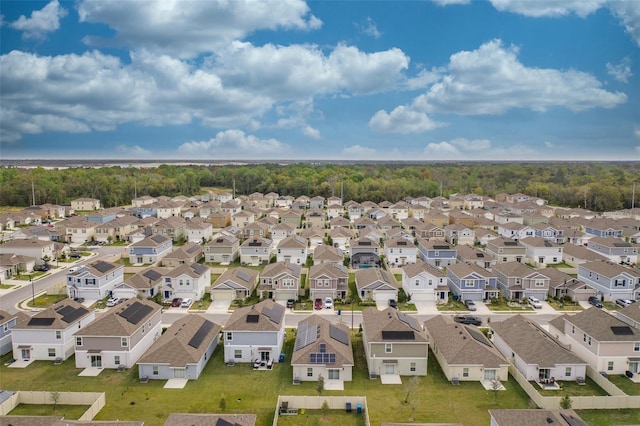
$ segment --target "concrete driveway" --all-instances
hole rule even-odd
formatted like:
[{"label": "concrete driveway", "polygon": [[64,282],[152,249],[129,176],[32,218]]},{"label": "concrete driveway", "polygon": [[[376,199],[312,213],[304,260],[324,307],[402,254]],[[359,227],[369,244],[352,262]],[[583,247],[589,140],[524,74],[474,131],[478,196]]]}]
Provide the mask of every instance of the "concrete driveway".
[{"label": "concrete driveway", "polygon": [[231,300],[213,300],[207,310],[207,313],[227,313],[229,309],[231,302]]}]

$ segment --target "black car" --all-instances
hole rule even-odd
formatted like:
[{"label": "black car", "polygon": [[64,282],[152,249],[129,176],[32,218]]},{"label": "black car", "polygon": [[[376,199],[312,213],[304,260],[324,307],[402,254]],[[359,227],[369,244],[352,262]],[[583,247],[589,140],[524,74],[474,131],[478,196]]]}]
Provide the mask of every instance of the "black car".
[{"label": "black car", "polygon": [[69,256],[70,258],[77,259],[81,258],[83,256],[79,253],[71,253]]},{"label": "black car", "polygon": [[292,309],[294,308],[295,300],[293,299],[288,299],[286,305],[286,307]]},{"label": "black car", "polygon": [[588,302],[592,305],[598,308],[603,308],[603,304],[601,302],[598,297],[594,296],[590,296],[592,297],[589,297]]},{"label": "black car", "polygon": [[389,299],[389,306],[395,309],[397,309],[397,301],[394,299]]},{"label": "black car", "polygon": [[466,315],[464,316],[456,316],[454,317],[454,321],[462,324],[469,325],[481,326],[482,322],[481,318],[474,316],[470,316]]}]

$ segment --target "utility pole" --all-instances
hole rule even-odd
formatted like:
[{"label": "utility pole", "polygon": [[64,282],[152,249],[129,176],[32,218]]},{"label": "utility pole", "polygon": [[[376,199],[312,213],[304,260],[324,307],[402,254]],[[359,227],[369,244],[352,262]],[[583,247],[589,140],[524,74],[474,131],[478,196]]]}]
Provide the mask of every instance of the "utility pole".
[{"label": "utility pole", "polygon": [[32,206],[34,206],[36,205],[35,196],[35,190],[34,183],[32,180]]},{"label": "utility pole", "polygon": [[634,209],[635,199],[635,181],[632,185],[632,203],[631,208]]}]

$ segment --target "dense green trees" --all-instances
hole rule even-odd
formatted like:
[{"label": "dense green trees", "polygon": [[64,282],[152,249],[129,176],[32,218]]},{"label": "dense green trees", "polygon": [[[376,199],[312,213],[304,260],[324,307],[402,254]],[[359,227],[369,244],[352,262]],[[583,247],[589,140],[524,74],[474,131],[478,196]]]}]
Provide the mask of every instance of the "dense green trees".
[{"label": "dense green trees", "polygon": [[513,193],[520,192],[545,198],[552,204],[570,207],[583,207],[598,211],[628,208],[632,205],[633,183],[640,181],[640,163],[574,163],[460,163],[414,164],[402,163],[318,164],[313,163],[185,166],[166,164],[153,168],[115,167],[46,169],[0,168],[0,206],[26,206],[32,204],[32,183],[35,190],[35,203],[68,204],[73,198],[84,197],[99,198],[105,207],[128,204],[135,195],[168,196],[198,194],[203,187],[225,188],[230,191],[235,183],[236,194],[266,193],[273,192],[283,195],[338,196],[342,193],[345,200],[398,201],[405,197],[438,196],[441,190],[445,197],[453,193],[472,193],[491,196],[504,192]]}]

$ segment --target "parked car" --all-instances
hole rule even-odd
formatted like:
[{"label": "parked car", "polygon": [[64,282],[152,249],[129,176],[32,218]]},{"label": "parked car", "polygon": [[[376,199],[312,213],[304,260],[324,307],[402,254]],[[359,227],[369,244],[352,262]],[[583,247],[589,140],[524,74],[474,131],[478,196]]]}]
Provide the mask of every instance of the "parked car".
[{"label": "parked car", "polygon": [[475,302],[472,300],[465,300],[464,303],[468,310],[471,311],[476,311],[477,309]]},{"label": "parked car", "polygon": [[73,273],[79,270],[81,268],[77,267],[73,267],[68,270],[69,273]]},{"label": "parked car", "polygon": [[469,325],[481,326],[482,322],[481,318],[475,316],[465,315],[467,316],[462,315],[464,316],[456,316],[454,317],[454,321],[462,324]]},{"label": "parked car", "polygon": [[79,253],[72,253],[68,256],[73,259],[78,259],[82,257],[83,256]]},{"label": "parked car", "polygon": [[603,304],[601,302],[598,297],[594,296],[590,296],[592,297],[589,297],[588,302],[592,305],[598,308],[603,308]]},{"label": "parked car", "polygon": [[389,299],[389,306],[395,309],[397,309],[397,301],[394,299]]},{"label": "parked car", "polygon": [[615,303],[622,307],[626,307],[636,302],[634,300],[624,299],[616,299]]},{"label": "parked car", "polygon": [[35,271],[47,272],[52,268],[47,264],[42,264],[40,265],[36,265],[34,268]]},{"label": "parked car", "polygon": [[531,296],[529,296],[528,299],[528,303],[535,309],[540,309],[542,308],[542,304],[540,300],[538,298]]},{"label": "parked car", "polygon": [[288,299],[286,303],[286,307],[292,309],[294,308],[295,304],[295,300],[293,299]]},{"label": "parked car", "polygon": [[174,298],[171,303],[171,307],[180,307],[182,302],[182,299],[180,298]]},{"label": "parked car", "polygon": [[323,303],[321,298],[316,298],[314,301],[314,309],[319,310],[323,309]]},{"label": "parked car", "polygon": [[334,305],[333,306],[333,301],[331,297],[326,297],[324,305],[325,309],[333,309]]},{"label": "parked car", "polygon": [[111,307],[116,306],[119,302],[118,298],[112,297],[108,299],[106,305],[107,307]]},{"label": "parked car", "polygon": [[186,298],[184,299],[183,299],[180,305],[183,308],[189,308],[193,302],[191,298]]}]

